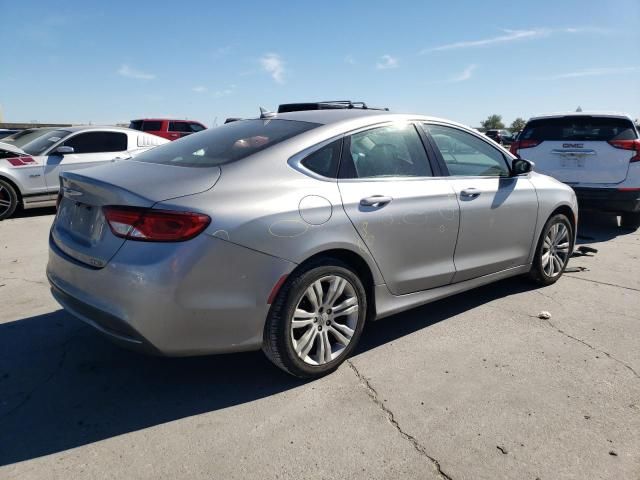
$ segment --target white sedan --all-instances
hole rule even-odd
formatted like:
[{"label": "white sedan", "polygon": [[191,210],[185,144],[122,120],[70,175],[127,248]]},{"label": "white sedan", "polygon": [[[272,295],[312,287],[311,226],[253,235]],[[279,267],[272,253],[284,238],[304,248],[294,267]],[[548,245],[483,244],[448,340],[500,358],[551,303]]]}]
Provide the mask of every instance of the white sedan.
[{"label": "white sedan", "polygon": [[62,172],[90,167],[109,162],[129,159],[142,152],[170,141],[160,137],[126,128],[110,127],[78,126],[74,127],[28,129],[0,140],[0,220],[10,217],[20,205],[25,209],[55,205],[59,187],[59,174]]}]

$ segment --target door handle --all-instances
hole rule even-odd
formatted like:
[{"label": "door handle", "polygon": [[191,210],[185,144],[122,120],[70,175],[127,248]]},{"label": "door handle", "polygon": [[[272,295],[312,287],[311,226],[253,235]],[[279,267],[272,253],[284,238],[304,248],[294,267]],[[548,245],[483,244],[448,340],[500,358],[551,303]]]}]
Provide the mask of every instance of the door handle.
[{"label": "door handle", "polygon": [[463,189],[461,192],[461,196],[467,198],[471,199],[475,198],[479,196],[481,192],[476,188],[471,187],[469,188]]},{"label": "door handle", "polygon": [[368,197],[363,198],[359,201],[361,206],[370,206],[377,207],[386,205],[392,201],[392,197],[379,195],[376,195]]}]

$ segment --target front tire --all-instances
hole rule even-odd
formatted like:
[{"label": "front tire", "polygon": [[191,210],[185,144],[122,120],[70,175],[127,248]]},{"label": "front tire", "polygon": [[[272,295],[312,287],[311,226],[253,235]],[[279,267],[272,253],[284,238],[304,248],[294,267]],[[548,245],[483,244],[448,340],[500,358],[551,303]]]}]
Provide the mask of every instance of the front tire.
[{"label": "front tire", "polygon": [[358,342],[366,321],[367,299],[365,288],[355,272],[347,265],[335,259],[327,259],[307,265],[292,275],[282,287],[270,309],[265,328],[263,350],[267,356],[276,366],[293,375],[302,378],[318,378],[335,370],[345,361]]},{"label": "front tire", "polygon": [[621,215],[621,227],[628,229],[635,230],[640,228],[640,212],[635,212],[631,213],[625,213]]},{"label": "front tire", "polygon": [[565,214],[556,214],[550,218],[545,225],[538,243],[532,266],[528,276],[532,280],[541,285],[549,285],[554,283],[562,276],[573,250],[574,237],[573,232],[573,226]]},{"label": "front tire", "polygon": [[16,191],[13,186],[4,180],[0,179],[0,220],[4,220],[12,216],[15,211],[18,205],[18,196]]}]

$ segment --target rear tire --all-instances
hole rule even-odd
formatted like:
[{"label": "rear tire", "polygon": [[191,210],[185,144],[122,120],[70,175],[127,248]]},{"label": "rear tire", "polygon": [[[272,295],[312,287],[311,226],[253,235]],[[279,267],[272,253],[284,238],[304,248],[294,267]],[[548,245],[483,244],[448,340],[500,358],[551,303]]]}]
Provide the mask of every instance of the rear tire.
[{"label": "rear tire", "polygon": [[308,379],[321,377],[337,369],[348,357],[357,344],[365,324],[367,311],[367,295],[362,282],[350,267],[337,259],[327,258],[308,264],[290,276],[278,293],[269,313],[264,332],[263,351],[274,364],[291,375]]},{"label": "rear tire", "polygon": [[13,186],[4,180],[0,179],[0,220],[4,220],[12,216],[15,211],[18,205],[18,196],[16,191]]},{"label": "rear tire", "polygon": [[633,213],[625,213],[621,215],[621,227],[628,229],[636,230],[636,229],[640,228],[640,212],[635,212]]},{"label": "rear tire", "polygon": [[549,218],[542,231],[535,253],[531,269],[528,276],[531,280],[540,285],[550,285],[554,283],[562,276],[573,250],[574,242],[574,237],[573,226],[565,214],[556,214]]}]

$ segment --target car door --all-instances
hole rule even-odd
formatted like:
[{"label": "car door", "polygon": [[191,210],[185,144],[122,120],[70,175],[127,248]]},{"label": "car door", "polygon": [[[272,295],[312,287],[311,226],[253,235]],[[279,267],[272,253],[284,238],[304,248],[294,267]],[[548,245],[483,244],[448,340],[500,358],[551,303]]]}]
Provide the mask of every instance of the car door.
[{"label": "car door", "polygon": [[434,176],[421,136],[413,123],[399,124],[395,123],[366,129],[346,136],[343,145],[338,183],[345,211],[358,233],[357,243],[363,252],[371,254],[379,268],[391,293],[399,295],[449,284],[454,275],[453,255],[458,231],[459,213],[454,191],[447,179]]},{"label": "car door", "polygon": [[[52,152],[48,154],[45,166],[45,179],[48,186],[53,187],[58,186],[59,182],[58,177],[62,171],[76,170],[99,165],[128,157],[128,139],[127,134],[123,132],[101,131],[88,131],[76,134],[65,140],[62,144],[55,147]],[[73,153],[61,154],[55,152],[60,146],[73,147]]]},{"label": "car door", "polygon": [[458,282],[526,264],[532,247],[538,212],[537,192],[527,176],[512,176],[506,155],[480,136],[451,125],[423,123],[443,167],[449,172],[449,181],[457,197],[460,209],[460,227],[454,257],[456,272],[453,281]]}]

